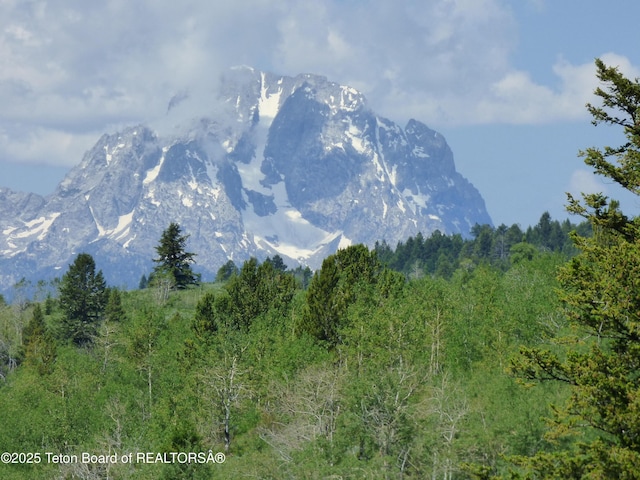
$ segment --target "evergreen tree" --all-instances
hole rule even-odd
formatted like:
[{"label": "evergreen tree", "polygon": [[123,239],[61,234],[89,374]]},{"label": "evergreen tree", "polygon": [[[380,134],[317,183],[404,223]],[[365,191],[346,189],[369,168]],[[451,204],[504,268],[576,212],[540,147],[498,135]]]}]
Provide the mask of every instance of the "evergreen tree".
[{"label": "evergreen tree", "polygon": [[177,288],[182,289],[189,285],[198,283],[198,278],[191,269],[191,265],[194,261],[195,254],[186,251],[186,242],[189,236],[182,234],[180,226],[176,223],[171,223],[167,229],[163,232],[159,244],[155,249],[159,257],[153,260],[158,265],[154,268],[153,277],[160,277],[169,276]]},{"label": "evergreen tree", "polygon": [[259,262],[254,256],[243,264],[238,275],[232,278],[225,288],[229,296],[229,300],[226,315],[229,326],[236,330],[247,331],[253,321],[265,307],[258,297],[258,289],[262,279],[260,275]]},{"label": "evergreen tree", "polygon": [[293,270],[291,272],[294,277],[302,288],[303,289],[307,289],[309,285],[311,279],[314,274],[308,266],[303,267],[299,265]]},{"label": "evergreen tree", "polygon": [[496,258],[500,261],[504,261],[508,257],[509,247],[507,240],[507,234],[508,228],[505,224],[501,224],[494,232],[493,247],[493,253]]},{"label": "evergreen tree", "polygon": [[21,354],[26,364],[35,367],[40,374],[43,375],[51,372],[56,358],[56,344],[51,334],[46,326],[42,309],[39,303],[36,303],[33,312],[32,317],[23,330],[23,344],[21,350]]},{"label": "evergreen tree", "polygon": [[218,269],[216,276],[216,282],[224,282],[230,279],[233,275],[237,275],[239,271],[233,260],[228,260],[225,264]]},{"label": "evergreen tree", "polygon": [[45,307],[45,309],[44,313],[47,315],[51,315],[53,311],[55,305],[55,301],[52,296],[51,293],[48,293],[44,303]]},{"label": "evergreen tree", "polygon": [[22,332],[23,350],[27,350],[30,343],[34,342],[35,340],[44,336],[46,328],[42,309],[39,303],[36,303],[33,310],[32,317],[24,328]]},{"label": "evergreen tree", "polygon": [[126,313],[122,305],[121,293],[119,289],[115,288],[110,288],[108,294],[106,306],[105,311],[105,319],[110,322],[118,322],[124,320],[126,317]]},{"label": "evergreen tree", "polygon": [[536,227],[538,234],[538,240],[540,245],[545,249],[551,249],[552,245],[551,242],[552,230],[553,230],[552,226],[551,217],[549,212],[544,212],[541,217]]},{"label": "evergreen tree", "polygon": [[192,326],[198,340],[203,341],[207,341],[211,335],[217,333],[219,327],[218,323],[219,321],[218,316],[219,316],[215,307],[216,297],[213,293],[208,292],[198,301]]},{"label": "evergreen tree", "polygon": [[340,324],[341,317],[346,314],[346,307],[339,306],[339,301],[337,293],[340,280],[340,272],[334,259],[332,255],[323,261],[321,269],[313,275],[306,297],[307,309],[302,320],[302,329],[314,337],[335,344],[338,340],[338,334],[337,329]]},{"label": "evergreen tree", "polygon": [[257,259],[252,257],[244,263],[238,275],[233,275],[224,287],[224,294],[216,296],[212,293],[205,294],[198,302],[192,327],[198,338],[204,340],[221,330],[247,332],[258,317],[271,311],[283,314],[288,307],[296,291],[296,283],[293,274],[280,271],[275,269],[271,262],[258,263]]},{"label": "evergreen tree", "polygon": [[514,224],[506,231],[506,241],[509,248],[514,245],[523,241],[524,237],[524,234],[518,224]]},{"label": "evergreen tree", "polygon": [[[533,457],[516,459],[533,478],[587,478],[640,479],[640,388],[639,376],[640,358],[640,217],[630,219],[619,210],[619,203],[600,194],[588,194],[580,202],[569,195],[569,210],[588,218],[595,234],[590,238],[573,235],[580,252],[560,273],[561,299],[578,334],[571,343],[565,339],[557,344],[562,354],[538,348],[522,349],[523,358],[513,366],[515,371],[525,378],[538,381],[551,380],[563,382],[570,386],[571,394],[565,408],[557,409],[550,438],[571,440],[580,434],[582,442],[574,442],[569,450],[538,454]],[[606,89],[599,88],[594,92],[602,99],[603,107],[587,106],[595,124],[605,123],[622,127],[627,140],[621,147],[590,148],[580,154],[599,174],[612,180],[633,193],[640,194],[640,81],[627,79],[615,68],[607,67],[599,58],[596,63],[598,77]]]},{"label": "evergreen tree", "polygon": [[267,258],[264,263],[271,263],[275,270],[279,271],[280,272],[284,272],[287,270],[287,266],[281,256],[276,254],[274,257],[267,257]]},{"label": "evergreen tree", "polygon": [[392,260],[394,253],[390,247],[384,239],[381,243],[377,241],[376,242],[373,249],[380,261],[384,264],[388,266]]},{"label": "evergreen tree", "polygon": [[91,255],[82,252],[69,267],[67,273],[63,276],[60,287],[60,306],[64,315],[62,322],[62,334],[65,339],[71,340],[77,345],[86,345],[91,343],[97,332],[99,322],[107,301],[107,293],[106,284],[101,271],[95,272],[95,262]]},{"label": "evergreen tree", "polygon": [[491,225],[480,225],[476,224],[471,231],[475,238],[473,248],[473,255],[479,259],[490,259],[491,255],[493,239],[493,231]]},{"label": "evergreen tree", "polygon": [[307,307],[302,319],[302,330],[332,346],[341,343],[340,330],[345,325],[348,306],[356,301],[360,289],[368,286],[375,285],[383,268],[374,252],[370,252],[366,246],[360,244],[348,247],[328,257],[323,261],[321,269],[314,274],[306,295]]}]

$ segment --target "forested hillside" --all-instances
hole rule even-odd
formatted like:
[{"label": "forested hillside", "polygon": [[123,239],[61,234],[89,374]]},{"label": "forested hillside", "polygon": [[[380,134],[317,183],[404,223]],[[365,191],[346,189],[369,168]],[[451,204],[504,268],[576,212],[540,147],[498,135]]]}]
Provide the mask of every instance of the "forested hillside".
[{"label": "forested hillside", "polygon": [[[556,385],[524,390],[505,370],[521,345],[542,345],[567,327],[554,298],[556,268],[566,260],[561,254],[539,250],[505,269],[468,260],[446,279],[428,275],[413,279],[384,267],[375,253],[355,245],[327,258],[306,289],[277,259],[261,263],[251,259],[225,281],[166,292],[162,283],[129,293],[110,288],[104,311],[89,342],[70,333],[62,298],[51,297],[2,306],[3,378],[0,387],[0,411],[4,412],[0,443],[7,452],[41,452],[39,465],[0,465],[1,478],[325,478],[334,474],[348,478],[448,478],[465,475],[464,463],[481,463],[501,471],[505,454],[528,455],[551,447],[542,437],[544,417],[551,401],[561,401],[567,390]],[[201,452],[205,461],[209,450],[226,454],[225,463],[135,462],[138,453]],[[82,463],[82,452],[98,456],[119,455],[117,463]],[[121,457],[131,452],[133,463],[122,463]]]},{"label": "forested hillside", "polygon": [[[476,226],[472,240],[440,235],[412,238],[392,248],[381,242],[373,251],[362,245],[350,246],[326,258],[314,275],[307,269],[288,270],[280,257],[220,266],[216,283],[201,285],[191,269],[194,258],[178,225],[172,223],[156,249],[156,267],[138,291],[123,291],[108,286],[92,257],[82,252],[57,282],[36,284],[35,295],[28,295],[29,286],[20,281],[10,305],[0,304],[0,477],[4,479],[42,478],[231,479],[364,478],[368,479],[559,478],[637,479],[640,462],[640,219],[623,215],[617,202],[598,193],[570,198],[568,209],[589,222],[576,226],[551,220],[546,213],[532,228]],[[640,85],[597,60],[598,76],[605,88],[596,90],[606,108],[588,105],[595,122],[622,126],[628,142],[618,147],[590,148],[580,153],[594,170],[636,194],[640,192]]]}]

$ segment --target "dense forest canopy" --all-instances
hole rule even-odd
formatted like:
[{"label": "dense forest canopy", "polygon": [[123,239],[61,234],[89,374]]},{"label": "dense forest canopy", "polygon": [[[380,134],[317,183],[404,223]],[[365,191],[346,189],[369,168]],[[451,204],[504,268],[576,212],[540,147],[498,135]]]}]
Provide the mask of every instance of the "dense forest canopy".
[{"label": "dense forest canopy", "polygon": [[381,261],[392,269],[414,277],[425,275],[433,275],[449,278],[453,273],[465,260],[477,263],[489,263],[503,270],[525,258],[530,259],[539,252],[557,252],[569,258],[578,252],[570,236],[573,231],[583,236],[591,236],[591,227],[587,221],[576,225],[567,220],[563,221],[553,220],[547,211],[541,215],[539,222],[523,231],[519,225],[515,224],[509,227],[503,224],[496,228],[486,225],[475,225],[471,232],[473,238],[465,239],[460,235],[445,235],[438,231],[426,238],[421,234],[398,243],[393,250],[385,241],[376,243],[374,250]]},{"label": "dense forest canopy", "polygon": [[35,471],[47,478],[209,478],[217,472],[224,478],[237,478],[242,473],[268,478],[301,478],[345,474],[357,468],[373,478],[465,475],[464,463],[483,462],[500,469],[503,453],[528,454],[547,447],[540,417],[549,413],[543,398],[564,398],[564,388],[551,387],[533,395],[519,390],[514,379],[503,372],[520,346],[543,342],[564,323],[553,302],[556,268],[574,254],[567,232],[584,227],[552,220],[546,212],[532,228],[476,226],[472,240],[439,233],[411,238],[394,249],[383,243],[370,250],[359,244],[330,255],[315,274],[306,268],[289,269],[279,257],[221,265],[216,283],[185,286],[151,280],[142,290],[124,291],[100,284],[100,304],[81,343],[69,325],[69,313],[62,295],[78,267],[85,266],[86,278],[101,278],[89,256],[82,253],[57,285],[39,284],[37,295],[1,307],[2,361],[0,409],[8,414],[0,441],[7,451],[55,452],[72,460],[83,452],[110,453],[194,451],[224,453],[226,462],[197,464],[122,463],[42,462],[38,465],[0,465],[3,478],[24,478]]}]

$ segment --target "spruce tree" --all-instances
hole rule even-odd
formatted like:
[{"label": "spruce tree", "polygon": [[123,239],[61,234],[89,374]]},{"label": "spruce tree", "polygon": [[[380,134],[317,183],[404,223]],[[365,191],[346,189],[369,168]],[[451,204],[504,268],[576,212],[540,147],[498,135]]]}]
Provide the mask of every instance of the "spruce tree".
[{"label": "spruce tree", "polygon": [[33,312],[32,317],[23,330],[23,344],[21,350],[21,354],[26,364],[35,367],[40,375],[51,373],[56,357],[56,344],[51,334],[46,326],[42,309],[40,304],[36,302]]},{"label": "spruce tree", "polygon": [[119,289],[115,288],[110,288],[108,293],[106,306],[105,309],[105,317],[106,321],[113,322],[119,322],[125,320],[127,315],[122,305],[121,294]]},{"label": "spruce tree", "polygon": [[171,223],[167,229],[163,232],[158,246],[155,248],[159,258],[152,260],[157,264],[152,275],[155,279],[167,276],[172,280],[176,288],[182,289],[189,285],[198,283],[198,278],[191,269],[191,265],[194,261],[195,253],[186,252],[186,242],[189,236],[183,235],[180,226],[176,223]]},{"label": "spruce tree", "polygon": [[146,275],[144,273],[139,280],[138,289],[141,290],[146,289],[148,286],[148,280]]},{"label": "spruce tree", "polygon": [[102,272],[95,270],[96,266],[93,257],[86,253],[80,253],[63,277],[61,282],[59,303],[64,315],[62,322],[62,334],[64,338],[70,340],[77,345],[82,346],[92,343],[97,331],[99,323],[107,301],[107,288]]},{"label": "spruce tree", "polygon": [[229,280],[233,275],[237,275],[239,272],[239,270],[233,261],[234,260],[228,260],[225,264],[218,269],[216,277],[216,282],[225,282]]},{"label": "spruce tree", "polygon": [[341,343],[340,332],[346,321],[347,308],[357,299],[357,294],[367,287],[376,284],[383,267],[377,258],[375,252],[370,252],[366,246],[360,244],[347,247],[328,257],[323,261],[321,269],[314,274],[306,294],[307,307],[302,317],[300,326],[301,330],[311,335],[333,347]]},{"label": "spruce tree", "polygon": [[[567,384],[572,392],[565,406],[556,410],[547,437],[558,445],[569,444],[569,448],[516,459],[516,463],[523,467],[528,478],[587,478],[640,479],[640,322],[640,217],[629,218],[620,211],[618,202],[600,194],[588,194],[581,201],[569,196],[569,210],[586,218],[593,228],[593,237],[572,236],[580,252],[560,272],[561,299],[575,332],[572,337],[559,340],[553,350],[538,348],[522,349],[522,358],[513,365],[514,372],[527,379],[537,381],[559,381]],[[617,183],[632,193],[640,194],[640,80],[628,80],[615,68],[606,66],[601,60],[596,60],[597,75],[603,86],[594,92],[602,101],[602,106],[587,105],[595,125],[602,123],[621,127],[627,141],[619,147],[591,148],[581,152],[586,164],[592,166],[597,173]]]}]

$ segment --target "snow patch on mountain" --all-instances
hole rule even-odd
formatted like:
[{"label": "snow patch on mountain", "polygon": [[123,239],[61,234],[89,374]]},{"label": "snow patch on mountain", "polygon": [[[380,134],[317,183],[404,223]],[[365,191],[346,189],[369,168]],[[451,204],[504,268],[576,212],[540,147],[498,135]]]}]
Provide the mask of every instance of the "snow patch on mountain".
[{"label": "snow patch on mountain", "polygon": [[271,93],[268,90],[268,86],[266,80],[266,73],[262,72],[261,75],[261,84],[260,99],[258,105],[258,109],[260,120],[265,126],[269,126],[271,122],[277,114],[280,104],[280,100],[282,95],[281,80],[278,84],[277,92]]},{"label": "snow patch on mountain", "polygon": [[148,171],[147,172],[145,177],[143,181],[143,185],[148,185],[154,182],[157,178],[159,174],[163,164],[165,160],[165,155],[169,148],[170,147],[163,147],[162,151],[163,153],[158,164]]},{"label": "snow patch on mountain", "polygon": [[255,213],[254,209],[250,207],[243,212],[243,220],[246,231],[253,236],[255,243],[267,245],[276,252],[289,258],[305,263],[325,245],[335,239],[336,234],[319,228],[303,217],[302,213],[297,209],[291,206],[287,195],[284,182],[280,182],[269,189],[262,189],[270,191],[277,209],[275,213],[265,216],[261,216]]},{"label": "snow patch on mountain", "polygon": [[24,226],[28,229],[12,235],[10,233],[9,237],[15,239],[32,237],[37,235],[37,240],[43,240],[50,227],[58,216],[60,216],[60,212],[56,212],[46,216],[42,216],[36,219],[24,223]]},{"label": "snow patch on mountain", "polygon": [[108,234],[118,240],[124,238],[129,232],[131,224],[133,220],[134,213],[133,209],[129,214],[118,216],[118,223],[116,227]]}]

